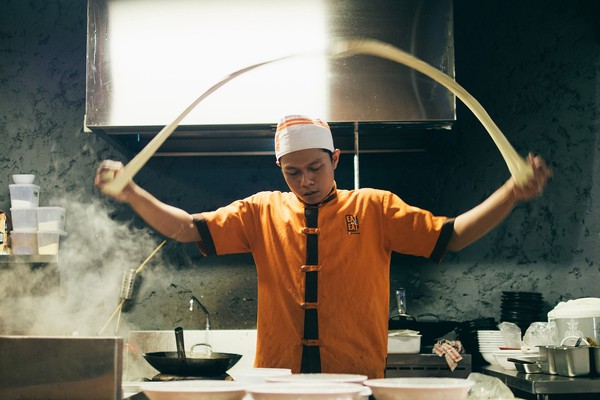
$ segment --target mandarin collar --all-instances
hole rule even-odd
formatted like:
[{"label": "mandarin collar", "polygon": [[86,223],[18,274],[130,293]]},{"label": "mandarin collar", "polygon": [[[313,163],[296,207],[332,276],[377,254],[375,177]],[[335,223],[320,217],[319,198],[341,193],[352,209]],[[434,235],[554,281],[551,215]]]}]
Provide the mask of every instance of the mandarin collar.
[{"label": "mandarin collar", "polygon": [[318,208],[323,207],[323,206],[336,198],[337,198],[337,189],[335,181],[331,190],[325,199],[319,203],[313,204],[309,204],[303,201],[299,198],[296,196],[297,200],[306,208]]}]

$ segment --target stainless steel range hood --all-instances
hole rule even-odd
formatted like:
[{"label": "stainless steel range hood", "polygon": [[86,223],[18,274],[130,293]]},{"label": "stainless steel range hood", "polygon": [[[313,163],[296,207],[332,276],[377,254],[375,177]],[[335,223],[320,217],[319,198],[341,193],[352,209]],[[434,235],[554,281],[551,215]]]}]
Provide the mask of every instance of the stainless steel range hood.
[{"label": "stainless steel range hood", "polygon": [[453,77],[454,67],[452,0],[305,0],[301,1],[285,0],[88,0],[87,94],[85,126],[126,151],[136,154],[165,125],[171,122],[204,91],[225,76],[245,66],[292,54],[307,55],[271,64],[236,78],[202,102],[182,122],[156,155],[272,154],[274,126],[286,114],[307,114],[320,117],[330,122],[337,148],[353,152],[358,130],[361,152],[423,150],[437,133],[449,131],[456,116],[454,95],[430,79],[402,65],[374,57],[361,55],[338,59],[319,56],[330,42],[348,38],[370,38],[390,43],[420,58]]}]

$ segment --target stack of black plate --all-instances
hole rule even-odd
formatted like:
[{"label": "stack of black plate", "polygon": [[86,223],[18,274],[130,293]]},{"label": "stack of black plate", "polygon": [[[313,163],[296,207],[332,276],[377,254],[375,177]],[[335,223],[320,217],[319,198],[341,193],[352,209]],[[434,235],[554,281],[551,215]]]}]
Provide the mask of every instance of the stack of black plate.
[{"label": "stack of black plate", "polygon": [[541,313],[543,306],[543,299],[541,293],[533,292],[502,292],[501,317],[501,322],[512,322],[519,326],[523,335],[531,323],[540,321]]}]

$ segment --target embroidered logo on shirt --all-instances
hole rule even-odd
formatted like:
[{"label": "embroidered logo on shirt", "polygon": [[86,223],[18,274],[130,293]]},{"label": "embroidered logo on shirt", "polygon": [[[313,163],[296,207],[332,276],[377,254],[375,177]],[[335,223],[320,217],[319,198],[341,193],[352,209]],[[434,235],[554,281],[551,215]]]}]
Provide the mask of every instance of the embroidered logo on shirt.
[{"label": "embroidered logo on shirt", "polygon": [[347,214],[349,215],[345,215],[346,227],[348,235],[349,234],[360,234],[359,227],[359,223],[358,218],[356,214]]}]

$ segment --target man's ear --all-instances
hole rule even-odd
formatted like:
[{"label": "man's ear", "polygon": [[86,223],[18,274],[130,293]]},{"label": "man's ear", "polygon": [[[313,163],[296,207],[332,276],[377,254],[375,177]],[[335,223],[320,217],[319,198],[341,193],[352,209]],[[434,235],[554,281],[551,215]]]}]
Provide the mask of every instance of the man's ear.
[{"label": "man's ear", "polygon": [[341,152],[339,149],[335,149],[332,155],[333,162],[333,166],[335,170],[336,169],[339,162],[339,159]]},{"label": "man's ear", "polygon": [[279,168],[281,168],[281,164],[277,159],[276,164]]}]

